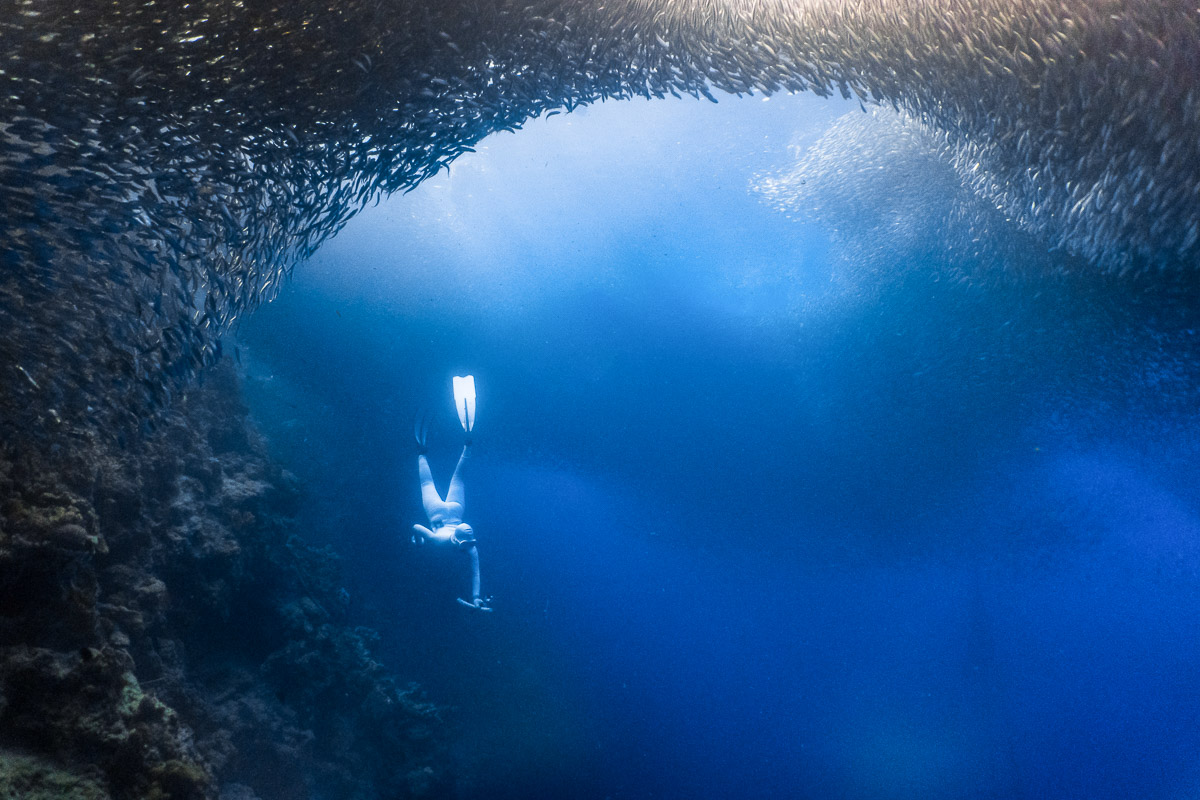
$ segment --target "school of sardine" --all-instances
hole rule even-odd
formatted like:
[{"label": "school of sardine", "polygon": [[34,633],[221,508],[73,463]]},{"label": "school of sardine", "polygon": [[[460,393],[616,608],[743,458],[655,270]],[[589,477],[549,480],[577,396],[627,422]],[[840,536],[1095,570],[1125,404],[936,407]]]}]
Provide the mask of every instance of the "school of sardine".
[{"label": "school of sardine", "polygon": [[110,0],[104,3],[3,0],[0,29],[0,416],[6,433],[137,430],[220,351],[220,337],[238,317],[273,296],[293,265],[338,231],[365,202],[416,186],[493,131],[518,127],[530,117],[609,97],[795,92],[836,93],[896,110],[914,122],[981,204],[1048,246],[1103,271],[1190,269],[1200,253],[1200,8],[1177,0],[638,0],[338,0]]},{"label": "school of sardine", "polygon": [[977,190],[977,174],[944,137],[909,114],[876,105],[863,114],[857,110],[834,120],[815,143],[802,150],[793,146],[794,162],[777,171],[756,177],[751,185],[771,206],[792,219],[818,222],[838,244],[834,281],[861,301],[866,291],[880,289],[892,279],[902,280],[907,270],[919,269],[943,279],[976,282],[1030,278],[1089,267],[1082,257],[1050,251],[1033,234],[1017,226],[989,195]]}]

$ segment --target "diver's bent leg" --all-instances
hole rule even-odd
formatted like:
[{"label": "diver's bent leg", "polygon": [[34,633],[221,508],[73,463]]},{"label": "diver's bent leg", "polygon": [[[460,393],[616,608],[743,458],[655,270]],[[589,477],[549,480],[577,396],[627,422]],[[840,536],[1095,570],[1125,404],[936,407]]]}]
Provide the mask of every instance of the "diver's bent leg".
[{"label": "diver's bent leg", "polygon": [[435,487],[426,455],[419,455],[418,463],[423,505],[427,516],[432,519],[435,512],[440,511],[444,504]]},{"label": "diver's bent leg", "polygon": [[465,492],[462,478],[465,462],[468,457],[469,448],[465,445],[456,467],[449,486],[446,498],[446,503],[457,503],[461,506],[465,507]]}]

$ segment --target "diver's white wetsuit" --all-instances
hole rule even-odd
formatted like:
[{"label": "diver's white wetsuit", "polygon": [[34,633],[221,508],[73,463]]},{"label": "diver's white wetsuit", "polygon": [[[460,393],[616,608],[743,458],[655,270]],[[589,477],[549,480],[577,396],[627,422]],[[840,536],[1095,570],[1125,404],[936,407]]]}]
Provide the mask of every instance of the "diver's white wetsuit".
[{"label": "diver's white wetsuit", "polygon": [[418,463],[423,505],[429,521],[429,527],[419,524],[413,525],[414,533],[412,538],[415,543],[430,541],[441,544],[451,544],[467,551],[472,562],[472,602],[459,601],[483,610],[488,610],[480,594],[479,560],[472,527],[463,522],[465,498],[462,474],[469,450],[468,446],[464,446],[449,485],[444,501],[435,487],[428,461],[424,454],[419,455]]}]

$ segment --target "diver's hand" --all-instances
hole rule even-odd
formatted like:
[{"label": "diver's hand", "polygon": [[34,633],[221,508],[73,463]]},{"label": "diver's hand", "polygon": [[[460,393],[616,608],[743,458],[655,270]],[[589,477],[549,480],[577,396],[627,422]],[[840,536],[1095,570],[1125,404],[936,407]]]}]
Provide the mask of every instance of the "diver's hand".
[{"label": "diver's hand", "polygon": [[476,598],[472,601],[468,601],[462,598],[458,598],[458,602],[466,607],[485,612],[492,612],[493,610],[487,603],[491,603],[491,598]]}]

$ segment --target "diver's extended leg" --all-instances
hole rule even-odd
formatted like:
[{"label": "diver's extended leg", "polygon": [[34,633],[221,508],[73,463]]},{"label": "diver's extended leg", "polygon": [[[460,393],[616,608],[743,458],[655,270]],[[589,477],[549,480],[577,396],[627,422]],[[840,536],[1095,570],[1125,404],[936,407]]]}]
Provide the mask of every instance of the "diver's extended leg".
[{"label": "diver's extended leg", "polygon": [[428,461],[425,455],[421,455],[417,458],[421,485],[422,501],[426,514],[430,519],[443,508],[444,504],[434,484]]},{"label": "diver's extended leg", "polygon": [[456,503],[465,508],[465,493],[462,477],[469,450],[469,446],[464,446],[450,483],[446,498],[446,503]]}]

